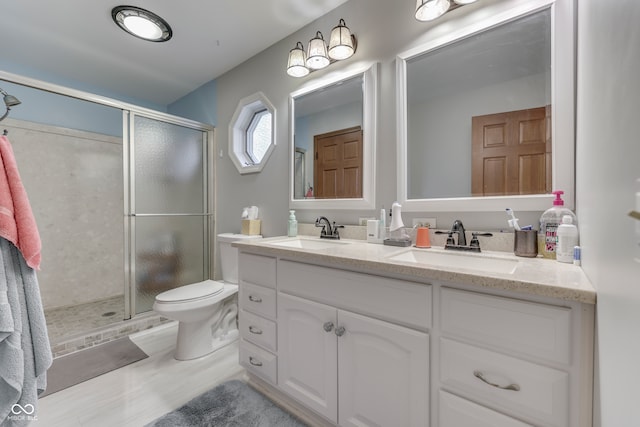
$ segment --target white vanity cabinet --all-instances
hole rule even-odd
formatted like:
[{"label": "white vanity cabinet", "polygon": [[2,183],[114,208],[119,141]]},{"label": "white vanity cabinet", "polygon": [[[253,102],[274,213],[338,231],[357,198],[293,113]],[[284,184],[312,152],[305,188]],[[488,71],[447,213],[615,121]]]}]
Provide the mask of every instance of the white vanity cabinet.
[{"label": "white vanity cabinet", "polygon": [[290,404],[294,402],[338,426],[521,427],[586,427],[592,425],[592,388],[594,305],[577,301],[480,286],[472,282],[417,279],[411,282],[404,270],[377,268],[381,275],[314,263],[308,256],[299,259],[289,251],[286,256],[261,256],[248,251],[240,254],[240,292],[241,362],[252,373],[272,384],[271,389]]},{"label": "white vanity cabinet", "polygon": [[591,415],[582,409],[590,409],[589,403],[591,383],[589,375],[582,375],[593,366],[590,353],[581,351],[579,343],[591,340],[581,337],[581,324],[592,324],[589,313],[583,313],[576,307],[547,304],[456,289],[442,286],[440,290],[439,307],[440,316],[438,348],[439,409],[440,427],[458,426],[460,417],[471,417],[477,425],[530,425],[550,427],[591,426]]},{"label": "white vanity cabinet", "polygon": [[279,260],[278,268],[278,384],[283,391],[340,426],[428,426],[429,412],[429,337],[426,331],[430,323],[431,290],[429,286],[283,260]]},{"label": "white vanity cabinet", "polygon": [[276,291],[276,258],[252,254],[240,253],[239,258],[239,325],[240,335],[239,354],[240,362],[246,369],[272,384],[277,384],[277,356]]}]

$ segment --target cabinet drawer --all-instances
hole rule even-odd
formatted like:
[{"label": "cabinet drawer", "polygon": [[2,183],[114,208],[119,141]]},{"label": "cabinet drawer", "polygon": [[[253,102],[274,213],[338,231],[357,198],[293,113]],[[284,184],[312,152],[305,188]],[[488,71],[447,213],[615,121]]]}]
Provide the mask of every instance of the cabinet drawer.
[{"label": "cabinet drawer", "polygon": [[243,310],[240,310],[239,315],[239,324],[242,337],[246,340],[272,351],[276,352],[276,326],[275,322],[266,319]]},{"label": "cabinet drawer", "polygon": [[431,325],[432,286],[423,284],[340,270],[284,260],[279,260],[278,265],[278,290],[362,314],[420,329],[429,329]]},{"label": "cabinet drawer", "polygon": [[276,290],[245,283],[241,283],[239,293],[239,302],[240,308],[275,320],[276,312]]},{"label": "cabinet drawer", "polygon": [[[568,422],[569,394],[568,396],[569,378],[568,373],[468,345],[444,338],[440,339],[440,378],[443,385],[455,389],[461,394],[505,412],[518,414],[552,426],[567,426]],[[518,390],[504,388],[510,385]]]},{"label": "cabinet drawer", "polygon": [[532,427],[530,425],[469,401],[446,392],[440,390],[439,395],[439,427],[461,427],[465,426],[482,427]]},{"label": "cabinet drawer", "polygon": [[275,289],[276,287],[276,259],[271,257],[264,256],[245,253],[240,253],[239,258],[239,278],[241,281],[248,282]]},{"label": "cabinet drawer", "polygon": [[239,349],[239,354],[240,364],[246,368],[249,371],[265,379],[272,384],[277,384],[277,357],[273,354],[256,346],[244,340],[240,340]]},{"label": "cabinet drawer", "polygon": [[451,289],[443,288],[441,294],[442,303],[441,316],[443,333],[464,338],[487,347],[515,352],[525,356],[538,358],[568,364],[570,360],[570,320],[571,312],[569,308],[559,307]]}]

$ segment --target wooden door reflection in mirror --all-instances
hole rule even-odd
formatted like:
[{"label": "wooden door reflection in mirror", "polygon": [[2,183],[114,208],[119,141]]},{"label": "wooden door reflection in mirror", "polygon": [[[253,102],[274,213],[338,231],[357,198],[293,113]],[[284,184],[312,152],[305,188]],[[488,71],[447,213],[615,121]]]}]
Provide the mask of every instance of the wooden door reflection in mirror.
[{"label": "wooden door reflection in mirror", "polygon": [[472,117],[472,196],[494,196],[538,194],[551,192],[551,156],[550,105],[543,107],[498,113]]},{"label": "wooden door reflection in mirror", "polygon": [[314,136],[314,189],[316,198],[362,198],[363,135],[361,126],[357,126]]}]

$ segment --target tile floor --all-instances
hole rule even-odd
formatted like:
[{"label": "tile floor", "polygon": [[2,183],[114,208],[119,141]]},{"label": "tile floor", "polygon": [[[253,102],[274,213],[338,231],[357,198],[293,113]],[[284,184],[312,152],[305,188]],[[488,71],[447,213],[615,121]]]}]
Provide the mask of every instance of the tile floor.
[{"label": "tile floor", "polygon": [[70,337],[76,336],[82,333],[116,323],[124,321],[124,294],[106,299],[77,305],[50,309],[45,309],[45,315],[49,337],[51,344],[56,343]]},{"label": "tile floor", "polygon": [[244,369],[238,364],[238,349],[237,342],[229,345],[205,357],[189,361],[176,361],[172,355],[175,345],[177,330],[177,322],[171,322],[149,330],[130,335],[131,339],[148,354],[148,358],[92,379],[88,381],[39,399],[36,413],[38,421],[34,421],[32,425],[52,427],[135,427],[142,426],[187,402],[187,401],[229,379],[243,377]]},{"label": "tile floor", "polygon": [[113,340],[169,322],[169,320],[153,312],[142,313],[131,319],[124,320],[124,295],[111,298],[73,306],[45,310],[45,315],[53,356],[57,357]]}]

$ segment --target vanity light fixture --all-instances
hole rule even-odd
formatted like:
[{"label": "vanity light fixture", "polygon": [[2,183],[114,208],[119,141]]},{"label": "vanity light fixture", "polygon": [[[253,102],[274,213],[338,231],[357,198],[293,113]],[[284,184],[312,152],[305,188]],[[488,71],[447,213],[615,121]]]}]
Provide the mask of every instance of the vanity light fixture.
[{"label": "vanity light fixture", "polygon": [[452,5],[450,0],[416,0],[416,5],[415,18],[420,21],[430,21],[438,18],[448,12],[464,5],[473,3],[478,0],[454,0]]},{"label": "vanity light fixture", "polygon": [[340,19],[338,25],[332,29],[328,48],[321,32],[317,31],[315,37],[310,40],[306,53],[302,42],[297,42],[295,47],[289,51],[287,66],[287,74],[294,77],[303,77],[313,71],[324,68],[334,62],[346,59],[352,56],[355,52],[357,44],[355,37],[346,25],[344,20]]},{"label": "vanity light fixture", "polygon": [[320,69],[324,68],[329,65],[330,61],[328,56],[327,47],[324,40],[322,33],[319,31],[317,31],[316,36],[309,41],[306,64],[309,69],[313,70]]},{"label": "vanity light fixture", "polygon": [[354,44],[351,33],[344,20],[340,18],[338,26],[334,27],[331,32],[328,54],[331,59],[338,60],[343,60],[352,56],[354,52]]},{"label": "vanity light fixture", "polygon": [[164,19],[150,11],[134,6],[117,6],[112,9],[112,18],[117,25],[129,34],[145,40],[156,42],[165,42],[172,38],[172,29]]}]

